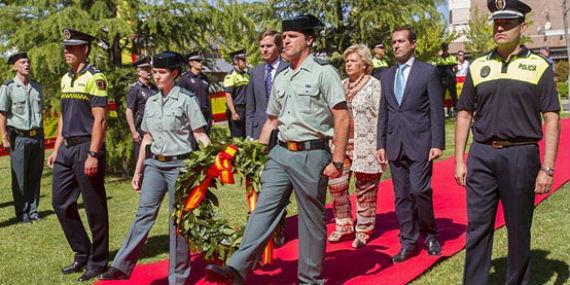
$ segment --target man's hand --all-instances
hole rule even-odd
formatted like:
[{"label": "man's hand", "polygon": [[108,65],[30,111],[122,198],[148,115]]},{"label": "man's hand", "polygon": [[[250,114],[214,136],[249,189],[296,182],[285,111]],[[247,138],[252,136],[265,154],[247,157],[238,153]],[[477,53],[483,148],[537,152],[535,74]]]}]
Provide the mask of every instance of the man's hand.
[{"label": "man's hand", "polygon": [[440,157],[442,153],[442,150],[438,148],[431,148],[429,152],[429,156],[428,161],[431,161],[436,159]]},{"label": "man's hand", "polygon": [[547,174],[543,171],[541,169],[538,174],[536,179],[535,188],[535,193],[540,194],[545,194],[549,192],[551,188],[553,181],[553,177]]},{"label": "man's hand", "polygon": [[386,153],[384,148],[383,148],[376,150],[376,158],[379,164],[380,163],[382,165],[386,165],[387,163],[386,157]]},{"label": "man's hand", "polygon": [[232,112],[231,115],[231,119],[234,121],[239,121],[240,119],[240,117],[238,113],[236,112]]},{"label": "man's hand", "polygon": [[140,173],[135,173],[132,179],[131,185],[134,190],[135,190],[139,195],[141,190],[140,188],[141,184],[141,180],[142,174]]},{"label": "man's hand", "polygon": [[457,162],[456,160],[455,165],[455,179],[458,185],[463,186],[467,185],[466,184],[466,178],[467,170],[466,165],[464,161],[461,161]]},{"label": "man's hand", "polygon": [[11,147],[10,141],[5,135],[2,139],[2,144],[4,148],[5,149],[9,151]]},{"label": "man's hand", "polygon": [[54,164],[57,157],[57,151],[54,151],[48,156],[47,161],[47,166],[51,169],[53,169]]},{"label": "man's hand", "polygon": [[326,167],[323,172],[324,175],[330,178],[336,178],[338,177],[343,173],[337,169],[335,165],[331,162]]},{"label": "man's hand", "polygon": [[86,161],[85,160],[84,171],[85,175],[89,177],[92,177],[96,175],[98,171],[98,160],[95,158],[89,155],[88,154]]},{"label": "man's hand", "polygon": [[142,140],[142,138],[139,133],[135,131],[136,132],[132,132],[132,137],[134,142],[138,144],[140,144]]}]

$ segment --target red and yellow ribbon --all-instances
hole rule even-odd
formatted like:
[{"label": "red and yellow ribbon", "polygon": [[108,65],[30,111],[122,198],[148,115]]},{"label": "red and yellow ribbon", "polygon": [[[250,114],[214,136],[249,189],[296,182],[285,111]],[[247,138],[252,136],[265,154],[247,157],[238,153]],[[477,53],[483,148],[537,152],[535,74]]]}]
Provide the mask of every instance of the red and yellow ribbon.
[{"label": "red and yellow ribbon", "polygon": [[199,206],[203,199],[211,183],[212,179],[217,178],[221,181],[222,184],[233,184],[234,182],[232,161],[239,149],[234,145],[229,145],[225,150],[218,153],[214,162],[209,168],[205,179],[197,186],[193,189],[184,204],[184,213],[192,210]]},{"label": "red and yellow ribbon", "polygon": [[[246,199],[249,210],[249,214],[253,212],[258,198],[258,194],[253,187],[248,179],[246,177]],[[262,256],[260,261],[261,265],[271,264],[273,259],[273,238],[271,235],[262,253]]]}]

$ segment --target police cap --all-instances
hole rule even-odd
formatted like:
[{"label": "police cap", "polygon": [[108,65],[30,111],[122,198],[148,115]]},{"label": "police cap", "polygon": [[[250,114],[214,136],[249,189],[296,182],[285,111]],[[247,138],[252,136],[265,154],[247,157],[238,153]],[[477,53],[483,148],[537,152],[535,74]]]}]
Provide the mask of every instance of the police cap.
[{"label": "police cap", "polygon": [[291,31],[297,31],[305,33],[307,32],[311,33],[315,31],[315,30],[324,26],[321,21],[311,14],[307,14],[305,15],[301,15],[290,19],[282,20],[282,32]]},{"label": "police cap", "polygon": [[204,56],[198,51],[194,51],[186,55],[187,62],[188,61],[202,61],[204,60]]},{"label": "police cap", "polygon": [[170,51],[166,51],[152,57],[151,64],[153,68],[176,68],[184,66],[186,62],[183,56],[178,53]]},{"label": "police cap", "polygon": [[374,48],[386,49],[385,48],[385,47],[383,43],[379,43],[375,45]]},{"label": "police cap", "polygon": [[149,67],[151,66],[150,62],[150,58],[146,57],[144,57],[132,63],[132,67],[133,66],[137,68],[142,68]]},{"label": "police cap", "polygon": [[243,49],[229,53],[233,60],[234,59],[241,59],[245,60],[246,58],[246,51]]},{"label": "police cap", "polygon": [[12,55],[8,58],[7,63],[10,65],[12,65],[20,59],[24,59],[23,58],[27,59],[28,57],[27,53],[23,52],[19,53],[17,53]]},{"label": "police cap", "polygon": [[88,34],[78,31],[67,28],[63,30],[64,41],[63,42],[64,46],[84,45],[88,45],[89,44],[93,41],[97,39],[96,38]]},{"label": "police cap", "polygon": [[520,0],[488,0],[487,6],[490,12],[492,13],[490,17],[491,20],[502,19],[515,19],[520,18],[524,19],[526,14],[532,10],[530,6]]}]

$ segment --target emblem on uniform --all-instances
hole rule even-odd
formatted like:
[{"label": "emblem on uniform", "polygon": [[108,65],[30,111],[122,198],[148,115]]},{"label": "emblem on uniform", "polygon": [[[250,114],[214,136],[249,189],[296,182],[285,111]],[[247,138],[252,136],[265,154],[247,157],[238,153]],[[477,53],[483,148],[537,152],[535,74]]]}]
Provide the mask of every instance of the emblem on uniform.
[{"label": "emblem on uniform", "polygon": [[96,83],[98,89],[104,91],[106,90],[106,82],[103,80],[97,80]]},{"label": "emblem on uniform", "polygon": [[193,79],[191,79],[191,83],[194,84],[195,82],[195,80]]},{"label": "emblem on uniform", "polygon": [[69,30],[65,29],[63,32],[64,38],[64,40],[70,40],[71,38],[71,34]]},{"label": "emblem on uniform", "polygon": [[489,66],[485,66],[481,69],[480,73],[481,77],[485,78],[485,77],[489,76],[491,70]]},{"label": "emblem on uniform", "polygon": [[505,0],[495,0],[495,4],[497,9],[500,10],[504,10],[506,6],[506,4]]}]

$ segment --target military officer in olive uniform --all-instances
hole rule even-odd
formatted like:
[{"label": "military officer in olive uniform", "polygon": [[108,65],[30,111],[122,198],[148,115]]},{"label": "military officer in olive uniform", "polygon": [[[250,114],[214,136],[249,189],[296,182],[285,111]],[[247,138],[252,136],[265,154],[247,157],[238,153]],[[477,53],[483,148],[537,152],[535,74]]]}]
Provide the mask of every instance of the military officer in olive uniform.
[{"label": "military officer in olive uniform", "polygon": [[138,78],[137,82],[132,85],[127,95],[127,100],[126,119],[133,139],[134,147],[134,151],[135,163],[138,159],[138,155],[140,151],[140,146],[144,133],[140,128],[142,121],[146,102],[149,97],[157,92],[157,89],[151,81],[151,73],[150,58],[142,58],[131,64],[136,67],[136,73]]},{"label": "military officer in olive uniform", "polygon": [[229,54],[232,58],[234,68],[224,79],[223,84],[226,94],[226,107],[227,105],[226,115],[230,132],[232,137],[237,137],[246,138],[246,89],[249,82],[249,74],[245,71],[246,65],[246,57],[245,50],[240,50]]},{"label": "military officer in olive uniform", "polygon": [[[469,69],[459,102],[456,130],[455,176],[457,183],[467,188],[467,214],[468,218],[464,275],[463,284],[487,284],[490,271],[495,219],[499,200],[502,204],[508,235],[508,252],[505,284],[530,284],[531,228],[534,206],[535,194],[549,193],[552,184],[559,137],[559,114],[560,108],[552,69],[544,58],[534,54],[519,42],[521,35],[526,29],[525,15],[531,11],[531,7],[519,0],[489,0],[488,7],[492,13],[495,49],[489,53],[474,60]],[[472,120],[473,141],[468,156],[467,165],[464,158],[466,144]],[[538,142],[543,138],[541,114],[544,121],[544,157],[541,165]]]},{"label": "military officer in olive uniform", "polygon": [[209,135],[212,125],[212,108],[209,96],[209,92],[210,84],[207,78],[203,73],[203,64],[204,58],[202,54],[198,52],[192,52],[185,57],[190,67],[188,71],[182,74],[178,83],[179,86],[189,91],[193,92],[200,105],[200,109],[207,124],[204,131]]},{"label": "military officer in olive uniform", "polygon": [[[192,150],[192,137],[207,146],[210,142],[203,129],[206,123],[200,111],[199,103],[191,92],[175,85],[175,80],[181,73],[181,68],[185,63],[184,57],[175,52],[163,52],[153,57],[151,62],[155,81],[160,91],[148,99],[141,127],[145,133],[135,173],[132,182],[132,186],[140,195],[139,207],[135,219],[125,240],[108,271],[98,277],[103,280],[113,280],[128,279],[136,264],[148,235],[156,219],[164,195],[168,192],[169,200],[169,212],[173,209],[176,182],[180,169],[185,167],[184,160],[188,158]],[[169,272],[168,281],[170,285],[179,284],[184,284],[190,273],[190,261],[188,245],[186,239],[177,233],[172,222],[169,218]],[[146,145],[150,145],[150,154],[146,153]],[[144,170],[144,179],[141,186],[140,178]]]},{"label": "military officer in olive uniform", "polygon": [[[88,58],[91,48],[90,44],[95,38],[87,34],[69,29],[64,29],[64,60],[70,67],[70,71],[63,76],[61,82],[61,116],[59,120],[56,140],[53,153],[48,157],[48,166],[53,169],[52,189],[53,191],[52,204],[70,246],[75,253],[75,258],[71,265],[62,269],[63,274],[79,272],[86,266],[87,270],[79,277],[79,281],[86,281],[95,277],[106,269],[108,258],[109,229],[107,203],[104,182],[106,168],[104,138],[106,123],[107,100],[108,96],[107,89],[108,84],[105,75],[90,64]],[[89,239],[79,215],[77,201],[79,194],[81,194],[91,231],[92,240]]]},{"label": "military officer in olive uniform", "polygon": [[16,218],[23,223],[42,220],[37,211],[39,200],[41,176],[43,171],[44,155],[42,109],[42,95],[41,86],[36,82],[30,79],[30,63],[26,53],[18,53],[9,57],[8,62],[16,73],[14,78],[4,83],[0,88],[0,129],[3,147],[10,151],[10,157],[12,177],[12,189]]},{"label": "military officer in olive uniform", "polygon": [[[290,61],[290,66],[276,75],[271,92],[267,110],[268,118],[262,130],[259,142],[267,143],[271,133],[276,127],[279,131],[279,143],[269,152],[269,158],[261,178],[261,190],[258,202],[247,224],[240,249],[233,254],[225,267],[210,265],[205,268],[210,279],[238,284],[242,284],[252,270],[265,244],[280,221],[292,192],[294,192],[299,207],[299,243],[298,280],[300,284],[324,284],[323,268],[326,240],[325,213],[325,200],[328,178],[338,177],[342,173],[344,155],[348,136],[349,117],[342,85],[337,70],[328,63],[314,57],[311,53],[311,47],[315,40],[315,29],[322,26],[319,20],[310,14],[282,21],[284,50]],[[331,158],[329,142],[334,139],[335,148]]]}]

